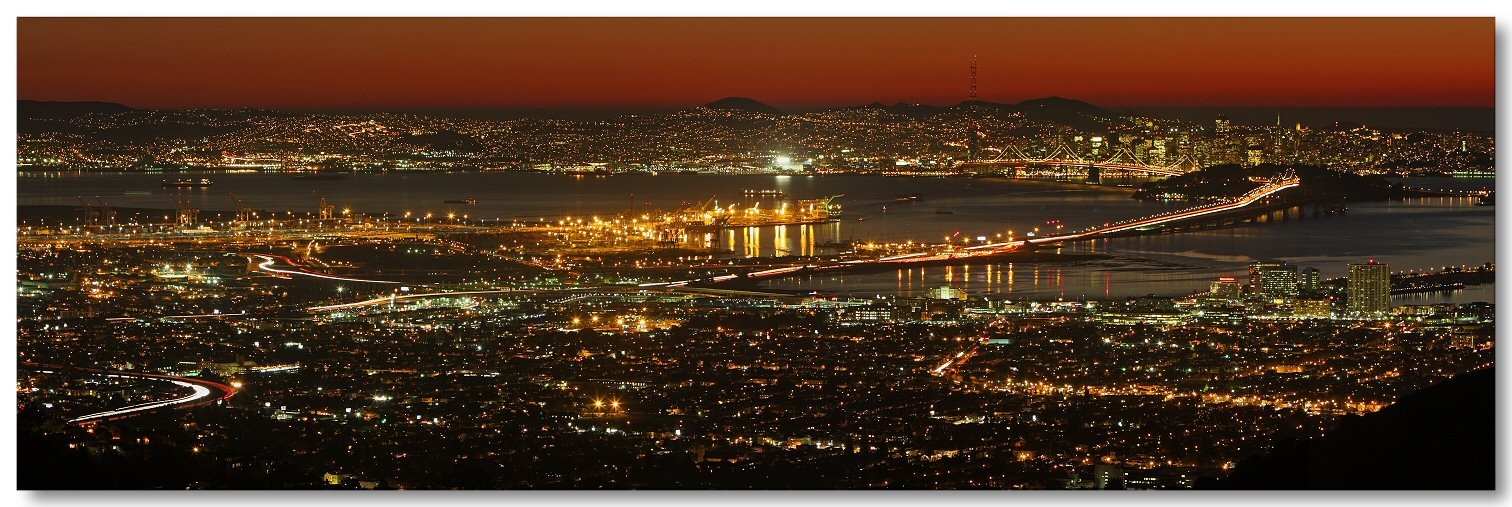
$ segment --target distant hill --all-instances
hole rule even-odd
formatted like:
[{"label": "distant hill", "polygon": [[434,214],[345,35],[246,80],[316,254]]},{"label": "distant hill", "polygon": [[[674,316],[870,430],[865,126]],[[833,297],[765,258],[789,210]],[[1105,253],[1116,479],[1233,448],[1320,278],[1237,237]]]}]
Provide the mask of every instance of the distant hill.
[{"label": "distant hill", "polygon": [[977,100],[968,100],[957,104],[949,109],[960,111],[980,111],[998,114],[1010,114],[1021,113],[1016,104],[1011,104],[999,103]]},{"label": "distant hill", "polygon": [[851,111],[874,110],[907,117],[918,120],[925,119],[949,110],[948,108],[924,104],[906,103],[885,104],[880,102],[875,102],[864,105],[830,108],[822,111]]},{"label": "distant hill", "polygon": [[891,113],[916,118],[926,118],[944,112],[945,108],[923,104],[901,103],[897,103],[889,106],[880,106],[885,110]]},{"label": "distant hill", "polygon": [[1029,119],[1066,125],[1089,132],[1106,133],[1110,123],[1123,116],[1119,113],[1082,101],[1053,96],[1044,98],[1026,100],[1015,104],[1000,103],[978,100],[963,101],[948,109],[959,111],[992,114],[1018,114]]},{"label": "distant hill", "polygon": [[740,97],[726,97],[707,104],[704,107],[711,109],[722,110],[734,110],[777,115],[784,114],[781,110],[769,105],[750,98]]},{"label": "distant hill", "polygon": [[1301,188],[1308,192],[1341,196],[1353,201],[1384,200],[1402,195],[1399,186],[1378,175],[1364,175],[1333,170],[1325,167],[1302,165],[1279,165],[1266,163],[1251,168],[1233,164],[1222,164],[1207,167],[1201,170],[1144,183],[1132,196],[1138,199],[1153,199],[1168,193],[1181,194],[1195,198],[1232,197],[1241,195],[1259,185],[1251,179],[1268,177],[1287,169],[1293,170],[1301,180]]},{"label": "distant hill", "polygon": [[1365,416],[1346,416],[1334,430],[1320,438],[1280,445],[1270,454],[1244,460],[1228,476],[1198,483],[1199,489],[1473,489],[1488,490],[1496,488],[1496,375],[1493,367],[1458,376],[1409,395],[1389,407]]},{"label": "distant hill", "polygon": [[118,103],[89,101],[78,102],[19,100],[17,104],[17,113],[19,118],[54,118],[74,116],[93,113],[118,113],[134,111],[133,108]]},{"label": "distant hill", "polygon": [[469,152],[479,149],[482,145],[478,140],[471,136],[453,131],[431,133],[405,136],[404,140],[411,144],[437,150],[451,150]]},{"label": "distant hill", "polygon": [[1026,117],[1031,119],[1059,123],[1085,130],[1097,132],[1106,132],[1111,121],[1120,117],[1120,114],[1083,101],[1052,96],[1046,98],[1026,100],[1013,106]]}]

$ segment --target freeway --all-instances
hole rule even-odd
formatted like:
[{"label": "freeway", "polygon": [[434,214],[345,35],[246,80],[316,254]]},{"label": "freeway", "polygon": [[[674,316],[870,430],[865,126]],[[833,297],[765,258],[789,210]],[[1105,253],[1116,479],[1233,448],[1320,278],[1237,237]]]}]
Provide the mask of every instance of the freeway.
[{"label": "freeway", "polygon": [[[311,270],[296,263],[287,257],[270,254],[249,254],[254,257],[264,260],[256,267],[260,270],[285,278],[296,276],[301,276],[362,283],[389,284],[399,285],[404,282],[366,279],[333,275]],[[271,267],[279,261],[295,269],[283,269]]]},{"label": "freeway", "polygon": [[69,370],[83,372],[113,378],[133,378],[168,382],[192,390],[189,394],[172,399],[136,404],[81,416],[69,420],[69,423],[88,424],[104,420],[116,420],[148,413],[167,408],[187,408],[225,400],[235,395],[236,389],[220,383],[197,378],[134,372],[22,362],[22,366],[34,368],[44,373],[56,373],[56,370]]},{"label": "freeway", "polygon": [[498,290],[489,290],[423,293],[401,295],[395,294],[355,302],[322,306],[311,307],[306,310],[313,313],[320,312],[333,311],[395,303],[403,301],[409,301],[427,298],[491,294],[498,294],[516,292],[511,289],[502,289]]}]

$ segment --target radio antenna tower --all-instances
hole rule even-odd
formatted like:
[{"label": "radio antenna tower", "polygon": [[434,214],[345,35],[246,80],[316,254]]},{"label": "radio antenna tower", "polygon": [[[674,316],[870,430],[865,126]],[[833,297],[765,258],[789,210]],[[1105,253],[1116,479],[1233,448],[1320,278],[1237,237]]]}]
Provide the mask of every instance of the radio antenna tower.
[{"label": "radio antenna tower", "polygon": [[970,85],[969,100],[973,101],[977,100],[977,70],[978,68],[976,55],[974,55],[973,60],[970,66]]}]

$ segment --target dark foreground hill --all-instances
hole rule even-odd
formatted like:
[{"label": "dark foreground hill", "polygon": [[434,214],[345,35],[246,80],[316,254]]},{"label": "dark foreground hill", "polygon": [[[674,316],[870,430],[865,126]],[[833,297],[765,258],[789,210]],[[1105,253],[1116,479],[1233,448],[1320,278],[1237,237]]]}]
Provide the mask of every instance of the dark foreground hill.
[{"label": "dark foreground hill", "polygon": [[76,116],[93,113],[119,113],[133,111],[130,107],[116,103],[106,102],[73,102],[51,101],[17,100],[17,114],[19,118],[55,118]]},{"label": "dark foreground hill", "polygon": [[750,98],[742,97],[727,97],[705,105],[706,108],[718,110],[732,110],[756,113],[778,115],[782,114],[782,111],[772,106]]},{"label": "dark foreground hill", "polygon": [[1496,473],[1495,368],[1463,374],[1407,396],[1383,410],[1368,415],[1346,417],[1335,430],[1320,438],[1279,445],[1271,454],[1241,461],[1228,476],[1197,484],[1200,489],[1494,489]]}]

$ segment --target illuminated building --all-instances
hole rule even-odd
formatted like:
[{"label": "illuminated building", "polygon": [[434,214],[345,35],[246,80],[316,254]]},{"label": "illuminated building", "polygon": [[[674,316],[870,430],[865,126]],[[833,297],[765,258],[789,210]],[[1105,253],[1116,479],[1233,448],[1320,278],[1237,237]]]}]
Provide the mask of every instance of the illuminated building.
[{"label": "illuminated building", "polygon": [[1324,299],[1298,299],[1293,304],[1293,313],[1295,317],[1303,319],[1321,319],[1330,318],[1332,315],[1331,301]]},{"label": "illuminated building", "polygon": [[1237,281],[1234,277],[1222,277],[1211,283],[1209,292],[1212,297],[1228,300],[1237,300],[1242,298],[1243,292],[1243,285]]},{"label": "illuminated building", "polygon": [[927,297],[931,299],[952,300],[964,300],[968,297],[965,290],[944,286],[929,290]]},{"label": "illuminated building", "polygon": [[1250,269],[1250,291],[1255,294],[1268,297],[1295,297],[1298,293],[1297,277],[1298,273],[1296,266],[1283,262],[1252,262]]},{"label": "illuminated building", "polygon": [[1246,160],[1247,166],[1252,167],[1260,165],[1264,160],[1264,156],[1265,152],[1264,149],[1258,146],[1252,146],[1247,149],[1246,156]]},{"label": "illuminated building", "polygon": [[1357,315],[1380,315],[1390,310],[1390,273],[1388,265],[1371,260],[1368,264],[1349,264],[1347,287],[1349,313]]}]

